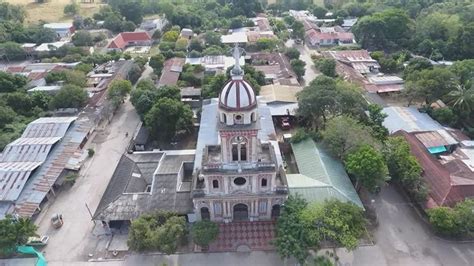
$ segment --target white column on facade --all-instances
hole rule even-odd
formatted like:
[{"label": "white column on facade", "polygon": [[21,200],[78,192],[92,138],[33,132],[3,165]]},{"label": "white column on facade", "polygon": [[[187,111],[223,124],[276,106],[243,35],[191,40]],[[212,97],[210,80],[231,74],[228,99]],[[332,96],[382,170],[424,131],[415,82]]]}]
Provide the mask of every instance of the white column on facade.
[{"label": "white column on facade", "polygon": [[224,193],[227,194],[229,193],[229,182],[230,177],[226,176],[224,176],[222,177],[224,189]]},{"label": "white column on facade", "polygon": [[271,180],[271,185],[270,183],[271,187],[271,191],[275,191],[276,189],[276,173],[272,173]]},{"label": "white column on facade", "polygon": [[204,181],[205,189],[205,193],[208,194],[210,193],[209,182],[208,176],[206,175],[204,175]]},{"label": "white column on facade", "polygon": [[272,209],[271,200],[270,197],[267,201],[267,210],[266,214],[267,212],[267,217],[270,218],[271,218],[271,211]]},{"label": "white column on facade", "polygon": [[215,220],[214,211],[213,201],[211,199],[208,203],[209,205],[210,219],[211,221]]},{"label": "white column on facade", "polygon": [[252,153],[250,154],[251,158],[251,161],[256,162],[258,159],[258,144],[257,146],[258,140],[256,136],[255,136],[253,137],[252,138],[252,142],[251,140],[252,144],[251,143],[252,147]]},{"label": "white column on facade", "polygon": [[252,186],[252,193],[257,193],[258,191],[258,175],[254,175],[256,176],[251,176],[250,178],[251,180],[250,179]]}]

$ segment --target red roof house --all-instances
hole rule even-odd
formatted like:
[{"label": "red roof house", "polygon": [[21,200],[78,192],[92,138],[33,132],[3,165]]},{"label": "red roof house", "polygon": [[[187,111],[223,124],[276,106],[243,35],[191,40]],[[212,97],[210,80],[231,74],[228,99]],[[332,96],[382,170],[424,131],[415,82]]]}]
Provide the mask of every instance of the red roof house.
[{"label": "red roof house", "polygon": [[107,49],[112,50],[124,50],[126,47],[131,46],[150,46],[152,43],[152,39],[150,35],[146,32],[123,32],[119,34],[108,44]]},{"label": "red roof house", "polygon": [[403,136],[407,141],[410,147],[412,153],[416,158],[423,170],[422,175],[429,189],[429,195],[425,207],[430,208],[440,206],[452,206],[468,197],[474,197],[474,174],[462,160],[455,158],[445,163],[443,163],[433,155],[429,153],[425,145],[416,136],[420,132],[415,132],[409,133],[403,130],[401,130],[394,133],[394,135]]}]

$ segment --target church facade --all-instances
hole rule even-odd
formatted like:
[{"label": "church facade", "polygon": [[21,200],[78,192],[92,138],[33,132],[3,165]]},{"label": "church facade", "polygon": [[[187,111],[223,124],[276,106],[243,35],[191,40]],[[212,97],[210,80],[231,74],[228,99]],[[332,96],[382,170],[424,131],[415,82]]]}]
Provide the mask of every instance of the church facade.
[{"label": "church facade", "polygon": [[[192,194],[194,210],[199,219],[206,219],[218,222],[269,220],[278,217],[281,205],[287,198],[287,184],[284,171],[281,165],[281,156],[276,141],[261,141],[263,125],[268,132],[269,126],[274,133],[273,124],[269,124],[270,117],[259,114],[260,108],[255,92],[252,87],[244,78],[244,72],[239,63],[242,50],[236,46],[233,51],[234,58],[236,63],[231,71],[231,78],[222,89],[215,109],[202,115],[214,115],[216,119],[209,119],[213,123],[205,124],[206,117],[202,117],[201,127],[208,127],[210,133],[215,128],[217,140],[208,141],[205,145],[199,145],[203,140],[198,138],[198,149],[203,149],[201,156],[195,163],[199,164],[196,169],[193,185],[194,189]],[[207,138],[206,134],[200,133],[200,138]]]}]

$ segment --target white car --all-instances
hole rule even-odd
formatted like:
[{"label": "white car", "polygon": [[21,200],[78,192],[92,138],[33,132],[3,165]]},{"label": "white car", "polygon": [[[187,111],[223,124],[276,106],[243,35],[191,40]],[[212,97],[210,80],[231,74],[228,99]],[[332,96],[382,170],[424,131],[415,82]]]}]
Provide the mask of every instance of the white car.
[{"label": "white car", "polygon": [[26,245],[31,246],[45,246],[47,243],[49,239],[49,236],[42,236],[40,237],[29,237],[27,242]]}]

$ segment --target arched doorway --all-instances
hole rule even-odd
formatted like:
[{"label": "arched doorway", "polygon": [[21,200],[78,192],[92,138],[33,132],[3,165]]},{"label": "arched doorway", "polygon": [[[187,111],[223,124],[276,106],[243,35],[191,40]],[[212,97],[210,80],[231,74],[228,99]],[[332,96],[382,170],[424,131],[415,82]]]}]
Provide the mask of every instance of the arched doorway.
[{"label": "arched doorway", "polygon": [[248,206],[244,204],[235,204],[233,208],[233,220],[236,221],[247,221],[248,219]]},{"label": "arched doorway", "polygon": [[271,217],[273,219],[277,219],[279,217],[280,213],[280,205],[277,204],[272,206]]},{"label": "arched doorway", "polygon": [[201,219],[204,220],[210,220],[210,213],[208,208],[206,207],[202,207],[200,211],[201,211]]}]

